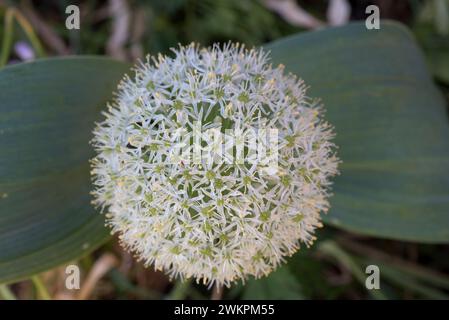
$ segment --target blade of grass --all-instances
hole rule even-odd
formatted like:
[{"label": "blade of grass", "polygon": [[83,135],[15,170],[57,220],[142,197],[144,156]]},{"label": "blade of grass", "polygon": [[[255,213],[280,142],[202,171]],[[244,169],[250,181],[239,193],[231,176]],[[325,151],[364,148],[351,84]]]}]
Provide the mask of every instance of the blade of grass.
[{"label": "blade of grass", "polygon": [[2,47],[0,57],[0,67],[3,67],[7,63],[11,50],[13,40],[14,28],[14,19],[15,19],[29,40],[36,53],[37,57],[44,57],[45,53],[43,48],[38,38],[31,25],[25,17],[16,9],[11,7],[6,10],[5,17],[4,34],[2,42]]},{"label": "blade of grass", "polygon": [[42,299],[43,300],[51,300],[51,297],[45,285],[42,281],[40,277],[38,275],[34,275],[36,276],[31,277],[31,281],[32,281],[35,287],[37,294],[38,298]]},{"label": "blade of grass", "polygon": [[379,267],[381,271],[381,275],[389,279],[393,283],[421,295],[426,298],[446,300],[449,299],[449,295],[445,294],[441,291],[421,283],[415,278],[406,274],[404,274],[401,270],[388,266],[384,264],[380,264]]},{"label": "blade of grass", "polygon": [[[365,285],[366,276],[361,268],[356,262],[349,254],[339,247],[337,243],[331,240],[327,240],[320,243],[318,247],[318,251],[324,254],[333,258],[343,265],[346,268],[354,275],[355,279],[359,281],[364,287]],[[369,294],[375,299],[383,300],[387,298],[381,290],[368,290]]]},{"label": "blade of grass", "polygon": [[24,31],[32,46],[35,49],[37,57],[44,57],[45,53],[39,39],[34,31],[33,27],[31,25],[25,17],[17,10],[13,8],[12,9],[15,17],[22,29]]},{"label": "blade of grass", "polygon": [[14,294],[7,285],[1,284],[0,287],[0,298],[4,300],[16,300],[16,298]]},{"label": "blade of grass", "polygon": [[374,248],[345,238],[339,238],[338,241],[342,246],[357,254],[371,259],[377,262],[380,261],[387,265],[398,269],[402,272],[406,273],[423,281],[441,288],[449,290],[449,277],[443,274],[420,265],[392,256]]},{"label": "blade of grass", "polygon": [[11,50],[13,37],[13,23],[14,13],[12,10],[8,9],[5,14],[4,30],[4,34],[2,42],[2,47],[0,57],[0,68],[6,65]]}]

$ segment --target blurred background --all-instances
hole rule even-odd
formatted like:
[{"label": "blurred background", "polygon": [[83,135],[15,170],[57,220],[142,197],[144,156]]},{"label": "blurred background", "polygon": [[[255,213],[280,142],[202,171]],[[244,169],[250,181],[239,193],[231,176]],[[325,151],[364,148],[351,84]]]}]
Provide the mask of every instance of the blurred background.
[{"label": "blurred background", "polygon": [[[250,45],[259,45],[292,34],[326,27],[343,25],[353,20],[366,20],[365,8],[372,4],[379,6],[381,18],[397,20],[407,25],[413,32],[424,52],[436,82],[449,100],[449,0],[381,0],[371,1],[357,0],[180,0],[100,0],[70,1],[32,0],[14,1],[0,0],[0,37],[2,41],[0,59],[5,65],[47,56],[82,54],[107,55],[121,60],[134,61],[148,54],[167,53],[171,47],[196,41],[205,46],[217,42],[237,41]],[[346,232],[326,226],[317,235],[319,241],[310,249],[302,249],[283,266],[267,278],[255,281],[251,279],[244,285],[240,284],[224,291],[221,298],[230,299],[449,299],[449,246],[428,245],[372,238]],[[145,268],[118,245],[117,239],[113,238],[101,247],[78,261],[70,262],[81,267],[81,290],[69,291],[65,286],[65,266],[47,272],[34,279],[13,284],[0,290],[1,297],[15,297],[21,299],[47,298],[64,299],[209,299],[214,293],[201,285],[190,282],[171,281],[162,273]],[[367,290],[365,286],[365,267],[371,264],[379,266],[381,273],[381,290]],[[79,5],[81,25],[80,30],[68,30],[65,25],[67,5]]]}]

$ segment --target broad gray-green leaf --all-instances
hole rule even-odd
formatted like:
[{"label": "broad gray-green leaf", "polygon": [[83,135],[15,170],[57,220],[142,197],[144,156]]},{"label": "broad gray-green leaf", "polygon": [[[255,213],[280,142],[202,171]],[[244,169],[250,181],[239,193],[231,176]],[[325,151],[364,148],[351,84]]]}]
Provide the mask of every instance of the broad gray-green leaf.
[{"label": "broad gray-green leaf", "polygon": [[74,259],[91,250],[107,239],[108,232],[104,225],[104,218],[96,212],[90,204],[90,184],[88,159],[93,156],[92,149],[89,145],[95,120],[100,119],[100,113],[115,89],[118,82],[128,68],[124,64],[108,59],[92,57],[44,60],[7,67],[0,70],[0,283],[19,279]]},{"label": "broad gray-green leaf", "polygon": [[341,174],[335,181],[333,190],[335,194],[331,201],[331,210],[324,220],[341,228],[369,235],[398,239],[426,242],[449,242],[449,133],[448,116],[444,100],[431,80],[422,55],[413,38],[405,28],[395,23],[383,21],[380,30],[367,30],[363,24],[351,24],[344,27],[309,33],[284,39],[269,45],[275,63],[283,63],[288,71],[295,73],[310,86],[309,95],[321,98],[327,110],[326,118],[335,126],[337,135],[335,141],[339,146],[339,155],[343,162],[340,167]]}]

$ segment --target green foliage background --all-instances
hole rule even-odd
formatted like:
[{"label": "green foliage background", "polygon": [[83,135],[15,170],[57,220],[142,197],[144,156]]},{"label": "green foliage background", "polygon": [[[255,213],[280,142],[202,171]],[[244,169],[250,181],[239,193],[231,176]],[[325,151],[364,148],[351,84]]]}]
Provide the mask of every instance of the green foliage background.
[{"label": "green foliage background", "polygon": [[[449,211],[449,128],[446,97],[449,91],[449,34],[444,27],[449,24],[449,2],[447,16],[441,13],[440,1],[410,1],[412,12],[407,23],[415,35],[400,24],[384,21],[380,31],[367,31],[362,22],[308,33],[288,24],[257,1],[223,0],[176,0],[172,1],[129,1],[130,9],[146,17],[145,29],[137,44],[144,53],[168,53],[170,47],[194,41],[207,45],[217,41],[237,41],[250,45],[264,45],[272,51],[273,63],[283,63],[289,71],[296,73],[310,86],[310,95],[321,98],[327,110],[326,118],[336,126],[339,154],[342,159],[341,174],[335,181],[332,209],[325,218],[326,227],[318,233],[318,242],[310,249],[303,248],[276,272],[261,280],[251,279],[226,291],[224,297],[246,299],[359,298],[387,299],[398,298],[448,298],[449,282],[448,271]],[[129,63],[101,57],[80,56],[67,58],[51,58],[4,67],[0,72],[0,281],[0,297],[55,297],[58,288],[51,280],[54,274],[38,277],[34,275],[65,263],[78,263],[87,277],[107,253],[116,255],[119,261],[102,279],[90,297],[99,298],[205,298],[211,294],[204,287],[191,283],[171,283],[162,275],[143,268],[119,248],[103,226],[103,218],[90,206],[88,160],[93,155],[89,144],[91,130],[120,78],[129,70]],[[64,26],[64,10],[69,1],[51,1],[44,5],[23,0],[15,9],[20,10],[31,7],[49,20],[50,27],[66,42],[71,53],[104,55],[113,20],[100,16],[106,1],[84,1],[82,7],[84,12],[82,32],[68,31]],[[11,61],[15,58],[9,49],[14,41],[27,40],[39,55],[53,55],[51,45],[42,45],[36,26],[13,22],[8,28],[7,13],[15,1],[0,8],[2,46],[0,52]],[[382,290],[367,291],[364,286],[365,267],[370,264],[379,265],[382,271]],[[324,19],[325,1],[305,1],[304,8]],[[131,52],[136,42],[129,38],[124,47]],[[6,286],[31,277],[32,281]]]}]

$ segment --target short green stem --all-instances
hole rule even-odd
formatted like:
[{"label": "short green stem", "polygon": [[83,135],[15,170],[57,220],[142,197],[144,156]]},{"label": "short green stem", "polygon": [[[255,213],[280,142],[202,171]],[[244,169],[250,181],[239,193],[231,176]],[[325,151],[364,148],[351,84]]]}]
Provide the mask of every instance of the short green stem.
[{"label": "short green stem", "polygon": [[42,281],[40,277],[37,275],[32,277],[31,278],[31,279],[34,285],[39,299],[46,300],[51,300],[51,297],[45,285]]}]

